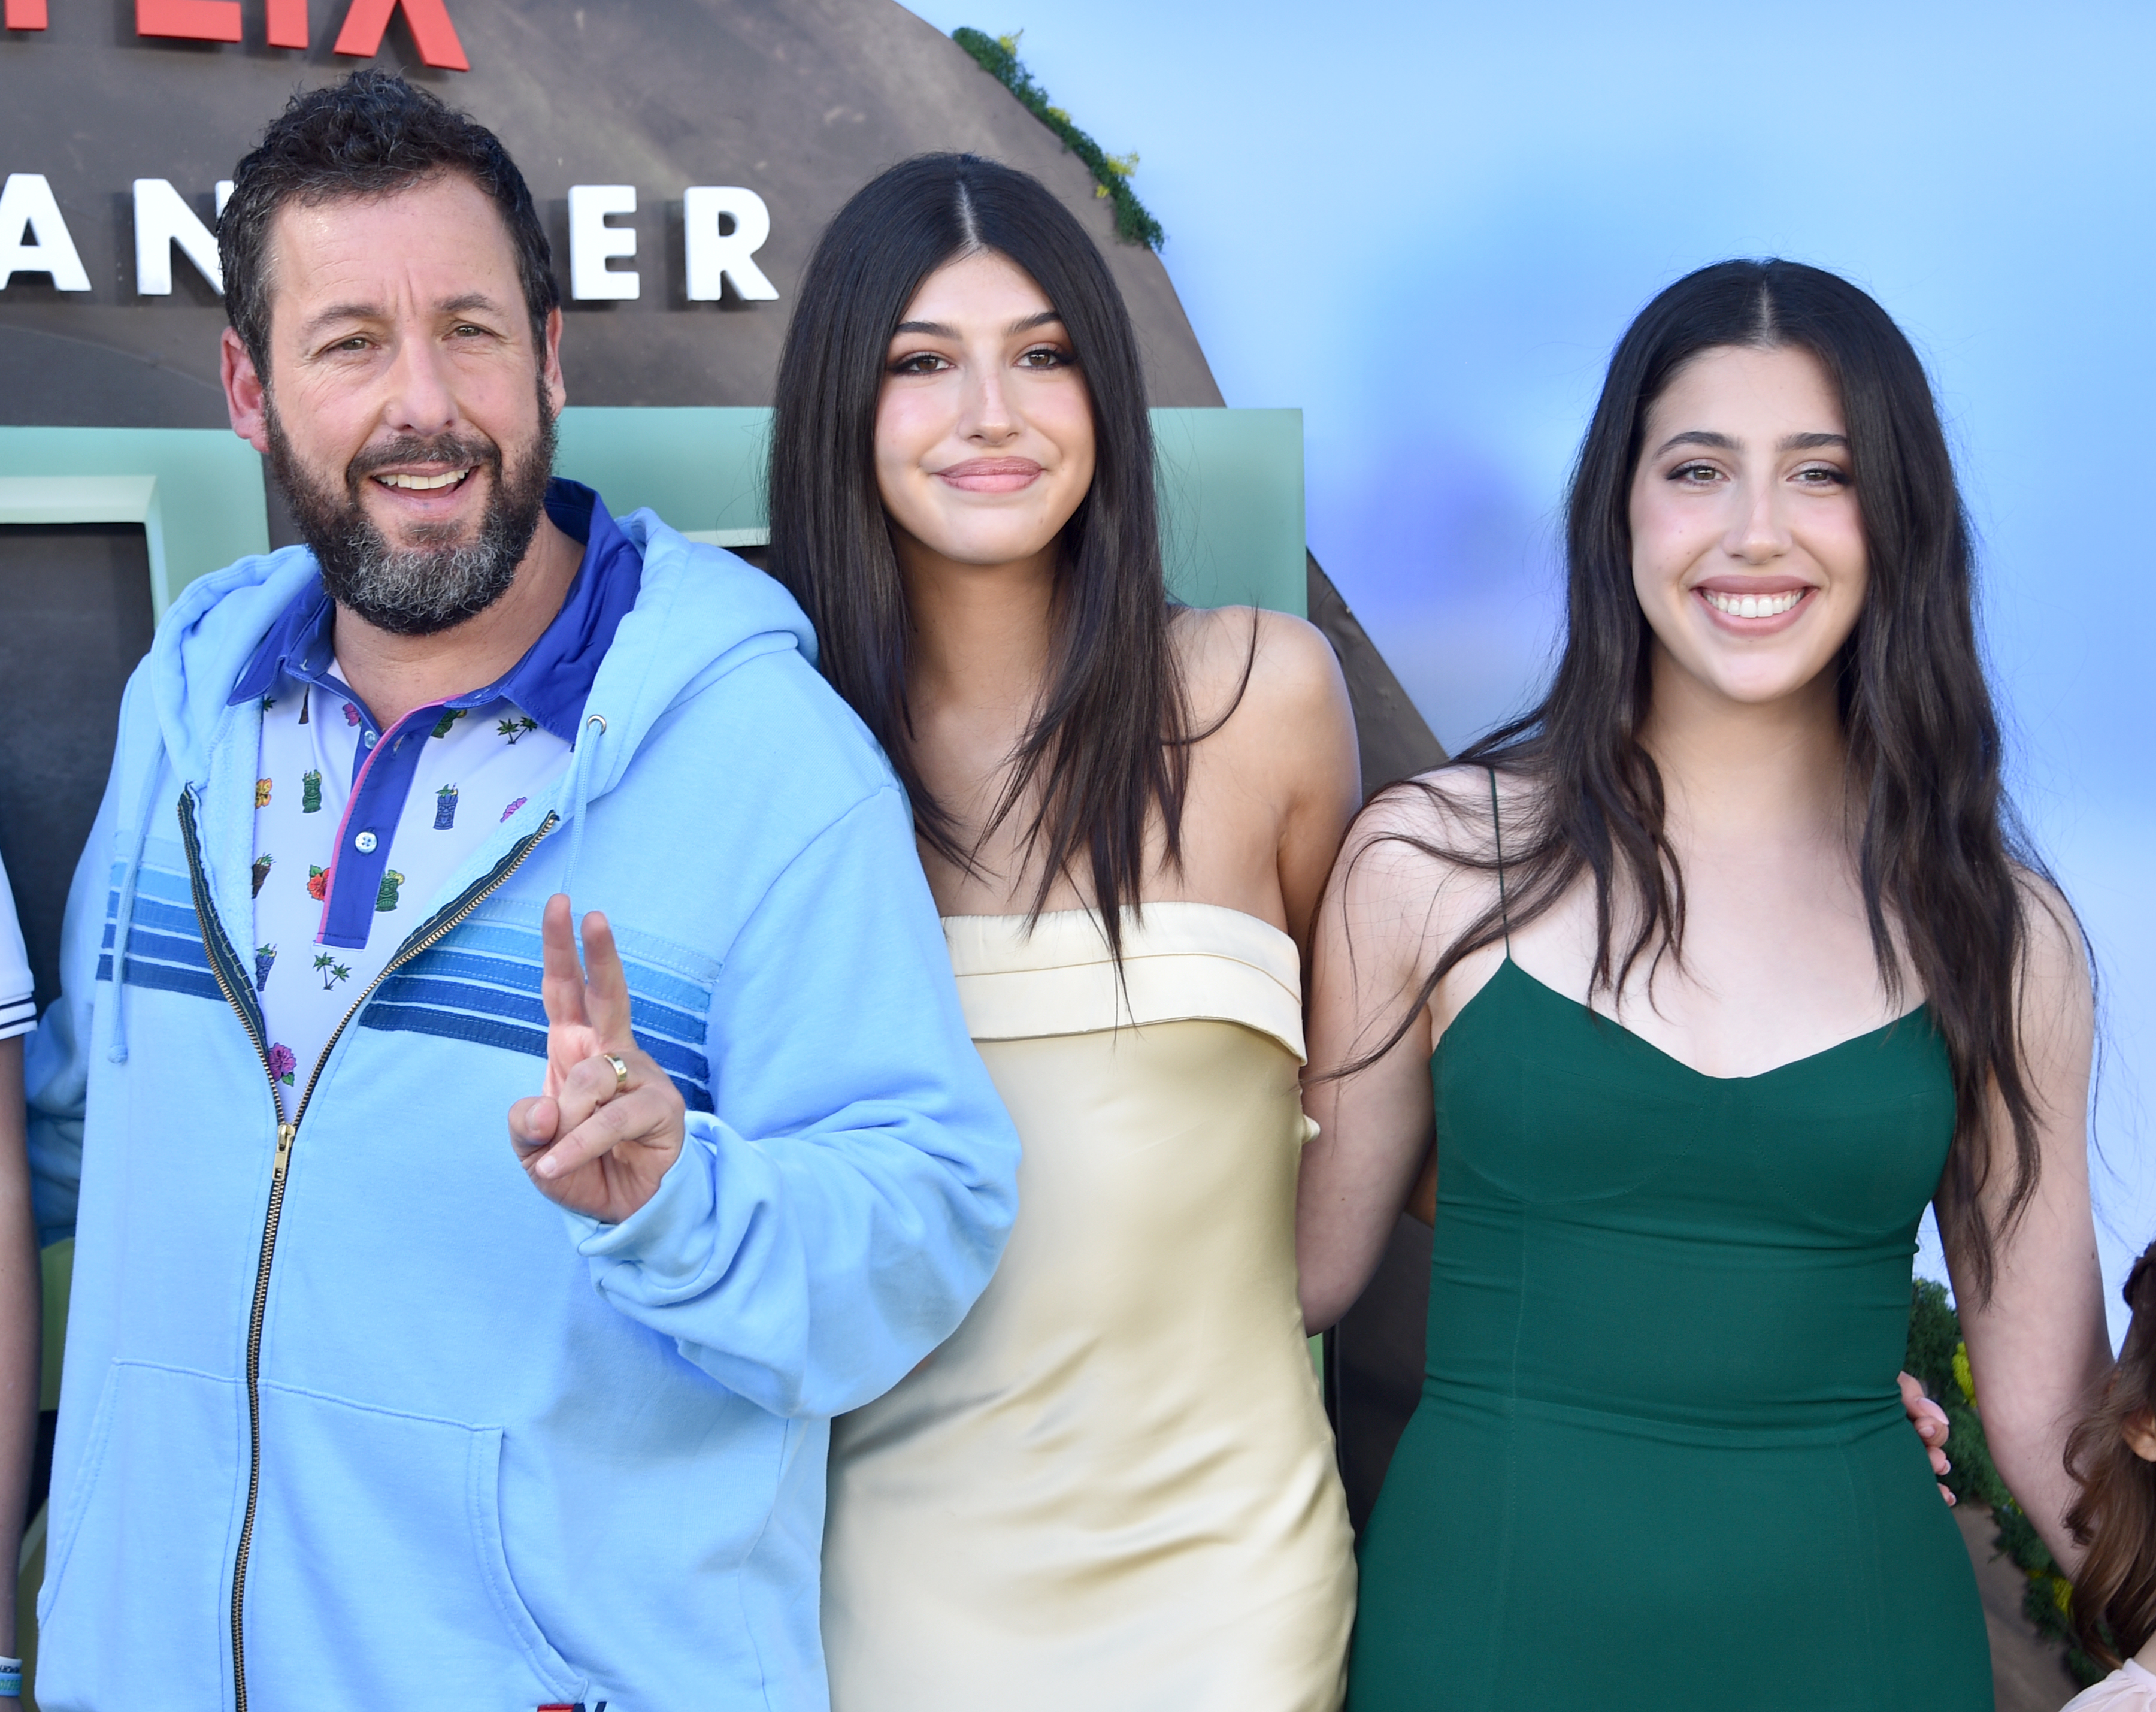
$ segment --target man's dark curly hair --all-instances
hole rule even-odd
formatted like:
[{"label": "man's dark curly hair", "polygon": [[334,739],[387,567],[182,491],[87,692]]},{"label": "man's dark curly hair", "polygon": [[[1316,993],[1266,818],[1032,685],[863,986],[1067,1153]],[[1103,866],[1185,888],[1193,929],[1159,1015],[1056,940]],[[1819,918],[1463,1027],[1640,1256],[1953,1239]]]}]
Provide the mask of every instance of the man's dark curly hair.
[{"label": "man's dark curly hair", "polygon": [[268,249],[275,216],[288,202],[311,207],[343,198],[378,198],[451,172],[469,177],[499,208],[516,254],[520,280],[536,342],[543,347],[545,320],[560,301],[548,241],[522,174],[491,131],[393,74],[362,69],[335,85],[296,94],[235,170],[233,190],[217,224],[228,316],[265,383],[270,374],[270,286]]}]

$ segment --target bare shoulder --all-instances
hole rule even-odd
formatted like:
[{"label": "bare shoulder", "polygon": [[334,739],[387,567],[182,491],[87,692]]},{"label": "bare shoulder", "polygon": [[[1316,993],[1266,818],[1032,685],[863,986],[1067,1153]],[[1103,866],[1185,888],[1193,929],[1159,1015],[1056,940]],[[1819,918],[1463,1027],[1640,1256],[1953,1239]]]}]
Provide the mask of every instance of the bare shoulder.
[{"label": "bare shoulder", "polygon": [[1492,772],[1482,767],[1449,764],[1387,787],[1373,798],[1356,822],[1355,833],[1383,836],[1420,836],[1460,850],[1478,861],[1496,853],[1499,820],[1510,821],[1526,813],[1531,805],[1531,787],[1514,775],[1496,774],[1494,804]]},{"label": "bare shoulder", "polygon": [[1178,614],[1175,634],[1194,717],[1202,730],[1234,711],[1238,717],[1247,710],[1265,719],[1306,717],[1347,711],[1345,681],[1331,645],[1315,626],[1291,614],[1244,605],[1211,609],[1185,609]]},{"label": "bare shoulder", "polygon": [[2013,879],[2020,896],[2032,954],[2059,957],[2077,963],[2084,960],[2082,932],[2077,915],[2057,884],[2047,875],[2017,863],[2012,868]]},{"label": "bare shoulder", "polygon": [[[1453,765],[1387,787],[1356,818],[1335,868],[1326,908],[1332,948],[1349,952],[1344,961],[1320,962],[1321,970],[1330,968],[1332,987],[1353,991],[1359,1005],[1391,1005],[1414,988],[1464,936],[1485,928],[1499,899],[1489,772]],[[1426,993],[1431,1039],[1441,1034],[1458,1009],[1496,966],[1497,953],[1482,947],[1450,971],[1434,991]],[[1507,787],[1500,783],[1501,806]]]},{"label": "bare shoulder", "polygon": [[[1485,769],[1447,766],[1389,786],[1374,797],[1355,820],[1342,850],[1342,874],[1367,868],[1372,881],[1435,891],[1464,879],[1480,883],[1499,847],[1492,816],[1491,775]],[[1524,807],[1523,786],[1499,774],[1499,813]]]},{"label": "bare shoulder", "polygon": [[2017,864],[2013,874],[2020,897],[2025,935],[2020,980],[2023,1008],[2033,1021],[2050,1015],[2062,1021],[2084,1019],[2092,1026],[2093,981],[2087,949],[2079,920],[2064,894],[2049,877]]}]

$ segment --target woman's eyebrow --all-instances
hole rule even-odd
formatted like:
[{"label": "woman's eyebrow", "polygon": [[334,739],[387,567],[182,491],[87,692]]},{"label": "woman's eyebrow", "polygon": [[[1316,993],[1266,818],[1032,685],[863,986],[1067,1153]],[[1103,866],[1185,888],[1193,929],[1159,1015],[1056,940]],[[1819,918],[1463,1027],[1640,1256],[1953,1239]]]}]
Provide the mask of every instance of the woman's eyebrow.
[{"label": "woman's eyebrow", "polygon": [[1730,436],[1709,430],[1686,430],[1672,436],[1656,449],[1654,455],[1658,457],[1674,448],[1683,445],[1697,445],[1711,449],[1734,452],[1741,450],[1740,443]]},{"label": "woman's eyebrow", "polygon": [[[1659,457],[1676,447],[1694,445],[1714,450],[1734,452],[1743,450],[1740,442],[1728,435],[1709,430],[1686,430],[1672,436],[1656,449],[1654,455]],[[1847,449],[1849,441],[1844,434],[1829,432],[1804,432],[1784,436],[1777,444],[1777,450],[1785,452],[1831,448]]]},{"label": "woman's eyebrow", "polygon": [[[960,337],[957,330],[945,324],[922,321],[906,321],[900,323],[894,330],[894,336],[911,333],[956,340]],[[1060,312],[1051,310],[1013,322],[1007,331],[1012,334],[1024,333],[1045,325],[1060,323]]]}]

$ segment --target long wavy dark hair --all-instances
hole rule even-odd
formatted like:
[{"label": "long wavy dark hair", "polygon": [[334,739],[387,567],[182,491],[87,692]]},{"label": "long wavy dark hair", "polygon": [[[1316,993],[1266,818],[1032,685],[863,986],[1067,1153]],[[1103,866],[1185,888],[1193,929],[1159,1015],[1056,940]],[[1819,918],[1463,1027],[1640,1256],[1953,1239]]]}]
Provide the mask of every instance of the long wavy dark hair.
[{"label": "long wavy dark hair", "polygon": [[[1639,736],[1649,709],[1652,635],[1634,589],[1630,501],[1649,410],[1686,362],[1717,347],[1803,348],[1818,361],[1840,393],[1870,568],[1865,607],[1835,665],[1853,842],[1875,959],[1889,997],[1897,1000],[1913,976],[1948,1052],[1957,1102],[1956,1127],[1937,1202],[1941,1221],[1982,1301],[1992,1289],[1998,1241],[2034,1195],[2040,1161],[2035,1103],[2021,1051],[2016,995],[2029,935],[2025,875],[2051,878],[2026,841],[2001,783],[2002,743],[1976,636],[1970,533],[1933,396],[1920,359],[1892,318],[1864,291],[1827,271],[1780,260],[1739,260],[1699,269],[1657,295],[1620,339],[1575,467],[1567,504],[1568,632],[1555,674],[1541,703],[1460,753],[1456,766],[1492,769],[1527,783],[1504,826],[1504,893],[1440,955],[1390,1040],[1346,1068],[1352,1072],[1389,1050],[1458,960],[1548,911],[1584,872],[1594,877],[1599,942],[1590,990],[1620,994],[1635,965],[1681,967],[1686,885],[1666,830],[1664,780]],[[1989,1102],[1997,1093],[2011,1129],[2012,1182],[1996,1219],[1981,1204],[1994,1164]],[[1495,869],[1488,846],[1389,838],[1468,869]],[[1458,825],[1464,811],[1441,788],[1409,780],[1440,817]]]},{"label": "long wavy dark hair", "polygon": [[1154,450],[1137,342],[1128,313],[1104,260],[1077,221],[1046,188],[1024,172],[969,154],[922,155],[889,169],[854,195],[824,230],[802,280],[780,362],[770,472],[771,568],[815,625],[824,673],[882,743],[910,795],[920,838],[943,857],[970,871],[973,858],[949,811],[926,789],[912,759],[906,673],[912,635],[906,589],[874,472],[874,425],[891,339],[908,305],[932,272],[959,256],[987,250],[1005,256],[1036,281],[1061,319],[1090,395],[1096,450],[1092,484],[1061,536],[1049,671],[1042,697],[982,839],[1030,800],[1026,846],[1045,858],[1031,911],[1037,915],[1056,877],[1083,869],[1111,951],[1121,957],[1120,907],[1139,901],[1150,816],[1160,815],[1170,865],[1178,862],[1191,732],[1170,629],[1154,484]]},{"label": "long wavy dark hair", "polygon": [[2068,1529],[2088,1550],[2072,1586],[2071,1617],[2085,1652],[2113,1668],[2156,1634],[2156,1466],[2141,1458],[2123,1440],[2124,1427],[2156,1411],[2156,1243],[2152,1243],[2132,1267],[2122,1293],[2133,1316],[2102,1398],[2069,1437],[2065,1463],[2081,1490],[2064,1517]]}]

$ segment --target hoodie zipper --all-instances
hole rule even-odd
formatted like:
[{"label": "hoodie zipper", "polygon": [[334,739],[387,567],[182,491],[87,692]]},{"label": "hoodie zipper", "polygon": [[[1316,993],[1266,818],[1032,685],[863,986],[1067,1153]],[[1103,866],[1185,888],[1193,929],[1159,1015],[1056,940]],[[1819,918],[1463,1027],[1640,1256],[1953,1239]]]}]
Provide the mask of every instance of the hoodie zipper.
[{"label": "hoodie zipper", "polygon": [[[560,823],[550,810],[539,829],[519,841],[495,867],[413,932],[349,1007],[326,1041],[290,1120],[279,1122],[272,1180],[264,1219],[246,1343],[245,1372],[250,1445],[247,1497],[234,1560],[229,1622],[236,1712],[248,1712],[243,1622],[244,1590],[259,1488],[261,1446],[259,1387],[260,1350],[273,1262],[291,1152],[321,1072],[347,1024],[389,975],[436,944],[512,876],[537,843]],[[276,1075],[270,1064],[261,1012],[214,907],[202,863],[193,794],[183,789],[177,808],[194,904],[213,975],[245,1029],[268,1079],[275,1105],[282,1112]]]}]

